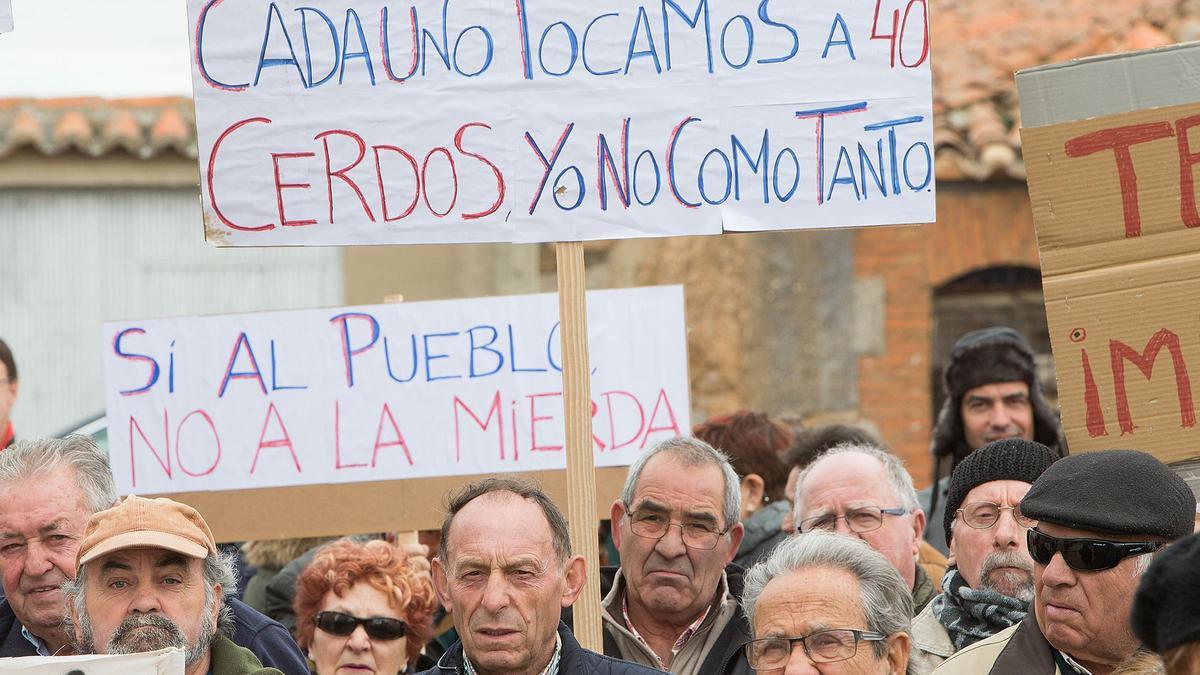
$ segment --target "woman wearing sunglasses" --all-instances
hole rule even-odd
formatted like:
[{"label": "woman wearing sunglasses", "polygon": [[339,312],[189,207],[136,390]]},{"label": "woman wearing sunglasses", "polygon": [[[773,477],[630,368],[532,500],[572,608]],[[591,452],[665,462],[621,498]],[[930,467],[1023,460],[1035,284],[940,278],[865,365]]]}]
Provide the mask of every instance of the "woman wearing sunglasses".
[{"label": "woman wearing sunglasses", "polygon": [[343,538],[323,547],[297,579],[295,605],[297,641],[302,651],[306,650],[314,675],[393,675],[410,672],[422,648],[432,636],[432,614],[437,604],[428,570],[410,564],[402,550],[384,541],[357,542]]}]

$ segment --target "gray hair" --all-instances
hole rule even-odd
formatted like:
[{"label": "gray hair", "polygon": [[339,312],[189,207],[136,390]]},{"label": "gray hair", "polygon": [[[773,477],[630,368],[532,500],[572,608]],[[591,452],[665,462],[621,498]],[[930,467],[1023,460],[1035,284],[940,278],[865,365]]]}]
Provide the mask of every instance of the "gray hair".
[{"label": "gray hair", "polygon": [[798,526],[802,519],[802,503],[804,495],[803,489],[805,480],[816,466],[828,458],[845,453],[859,453],[875,458],[883,465],[885,478],[893,495],[905,509],[912,513],[920,509],[918,497],[911,476],[905,467],[903,460],[896,455],[877,446],[866,444],[843,444],[834,447],[821,454],[798,474],[793,504],[795,522]]},{"label": "gray hair", "polygon": [[[860,603],[869,630],[888,636],[898,633],[909,633],[913,612],[913,600],[909,589],[897,571],[883,555],[873,550],[862,540],[819,530],[810,533],[789,537],[778,544],[768,558],[752,567],[745,575],[743,601],[744,611],[752,626],[758,601],[769,582],[778,576],[812,567],[833,567],[850,573],[858,580]],[[876,656],[881,659],[887,652],[887,642],[871,642]]]},{"label": "gray hair", "polygon": [[532,480],[521,478],[490,478],[468,484],[449,497],[441,530],[441,544],[438,555],[442,563],[449,565],[449,535],[453,519],[468,503],[487,494],[501,492],[507,492],[523,499],[532,501],[540,507],[551,530],[552,544],[561,567],[573,555],[568,523],[561,511],[549,496]]},{"label": "gray hair", "polygon": [[117,500],[116,490],[106,454],[88,436],[70,435],[60,439],[55,438],[19,441],[0,454],[0,483],[15,483],[42,476],[62,467],[74,468],[74,478],[82,493],[89,509],[94,513],[110,508]]},{"label": "gray hair", "polygon": [[724,482],[723,509],[724,526],[729,527],[741,520],[741,495],[740,482],[728,456],[701,440],[687,437],[676,437],[662,441],[641,455],[630,467],[620,499],[628,508],[633,502],[637,484],[643,470],[650,459],[659,454],[668,452],[685,465],[690,467],[708,465],[715,465],[722,471]]},{"label": "gray hair", "polygon": [[[205,602],[203,617],[211,616],[214,603],[218,602],[215,592],[217,584],[222,588],[221,604],[214,632],[232,638],[235,628],[232,606],[227,600],[236,594],[237,584],[236,556],[218,551],[215,555],[211,553],[203,560]],[[92,638],[91,620],[86,610],[87,564],[79,566],[75,579],[64,582],[61,588],[64,600],[64,606],[73,608],[78,620],[80,637],[73,628],[72,612],[68,611],[62,620],[76,648],[82,653],[87,653],[94,645],[89,644]],[[207,645],[202,636],[201,644]],[[209,625],[206,619],[205,627]]]}]

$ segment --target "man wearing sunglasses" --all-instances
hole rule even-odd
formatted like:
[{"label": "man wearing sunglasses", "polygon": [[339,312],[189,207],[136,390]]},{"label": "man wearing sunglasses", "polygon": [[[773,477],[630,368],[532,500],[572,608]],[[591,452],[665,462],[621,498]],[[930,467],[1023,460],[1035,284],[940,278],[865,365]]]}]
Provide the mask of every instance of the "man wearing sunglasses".
[{"label": "man wearing sunglasses", "polygon": [[226,635],[232,630],[232,614],[223,604],[224,595],[237,584],[232,559],[221,555],[206,522],[193,508],[165,498],[152,499],[130,496],[116,506],[91,516],[78,551],[76,579],[65,584],[63,591],[79,653],[122,654],[145,652],[172,647],[186,650],[185,675],[281,675],[281,671],[264,667],[252,652],[233,643]]},{"label": "man wearing sunglasses", "polygon": [[948,490],[943,528],[957,564],[945,573],[939,594],[912,622],[914,648],[911,661],[919,672],[927,673],[955,652],[1022,621],[1034,596],[1033,563],[1027,548],[1026,531],[1035,523],[1023,514],[1019,504],[1034,482],[1058,457],[1042,444],[1013,437],[987,444],[966,458],[954,471]]},{"label": "man wearing sunglasses", "polygon": [[1038,522],[1026,533],[1029,552],[1034,562],[1035,608],[1019,624],[957,652],[937,669],[938,675],[1019,673],[1023,675],[1107,675],[1140,646],[1130,628],[1131,603],[1140,577],[1156,552],[1168,543],[1192,532],[1197,499],[1182,479],[1150,454],[1125,449],[1083,453],[1054,462],[1034,483],[1020,504],[1023,515]]}]

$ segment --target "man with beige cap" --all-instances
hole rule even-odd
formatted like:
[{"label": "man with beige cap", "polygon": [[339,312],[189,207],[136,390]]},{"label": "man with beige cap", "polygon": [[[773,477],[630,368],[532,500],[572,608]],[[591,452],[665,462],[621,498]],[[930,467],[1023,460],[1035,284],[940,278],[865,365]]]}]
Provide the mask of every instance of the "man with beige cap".
[{"label": "man with beige cap", "polygon": [[194,508],[165,498],[149,499],[131,495],[114,507],[94,514],[86,525],[77,555],[75,580],[62,586],[73,635],[80,653],[127,654],[172,647],[186,649],[186,675],[274,675],[281,671],[264,667],[252,652],[233,643],[228,636],[232,630],[231,612],[224,603],[225,590],[236,586],[232,560],[219,553],[209,527]]}]

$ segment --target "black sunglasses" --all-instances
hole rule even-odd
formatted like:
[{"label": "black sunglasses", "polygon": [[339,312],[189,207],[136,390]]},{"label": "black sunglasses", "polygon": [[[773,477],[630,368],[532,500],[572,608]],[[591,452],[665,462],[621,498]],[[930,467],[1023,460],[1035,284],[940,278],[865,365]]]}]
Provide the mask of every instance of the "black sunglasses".
[{"label": "black sunglasses", "polygon": [[316,626],[326,633],[339,636],[349,636],[354,632],[359,624],[363,625],[366,633],[371,639],[387,641],[394,640],[404,637],[407,631],[406,623],[398,619],[382,617],[362,618],[339,612],[329,611],[324,611],[316,614],[314,619]]},{"label": "black sunglasses", "polygon": [[1056,538],[1041,532],[1034,527],[1027,531],[1028,549],[1033,560],[1043,566],[1048,565],[1056,553],[1061,553],[1064,561],[1072,569],[1082,571],[1100,571],[1116,567],[1124,558],[1151,553],[1165,546],[1165,542],[1117,542],[1097,539],[1079,538]]}]

